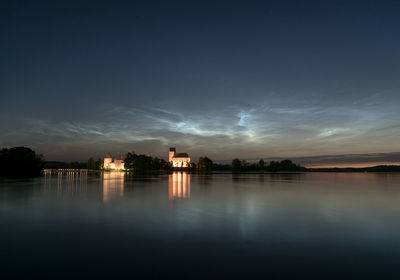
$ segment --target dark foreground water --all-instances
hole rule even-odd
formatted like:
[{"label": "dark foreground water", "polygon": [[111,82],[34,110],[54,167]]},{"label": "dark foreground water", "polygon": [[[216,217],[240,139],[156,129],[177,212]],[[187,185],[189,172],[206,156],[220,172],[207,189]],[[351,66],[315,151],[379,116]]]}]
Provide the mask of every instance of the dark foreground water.
[{"label": "dark foreground water", "polygon": [[0,278],[31,278],[38,276],[55,279],[100,278],[114,279],[169,278],[235,278],[252,279],[256,278],[329,279],[400,279],[400,174],[356,174],[324,173],[264,175],[252,174],[237,175],[221,174],[202,176],[183,173],[143,178],[134,178],[122,173],[110,173],[98,176],[71,174],[48,175],[34,180],[0,182]]}]

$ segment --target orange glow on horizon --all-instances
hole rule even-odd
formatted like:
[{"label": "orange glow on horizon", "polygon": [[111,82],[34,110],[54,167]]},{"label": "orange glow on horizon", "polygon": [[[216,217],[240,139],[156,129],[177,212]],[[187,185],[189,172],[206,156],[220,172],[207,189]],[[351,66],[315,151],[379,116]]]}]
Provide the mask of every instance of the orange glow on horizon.
[{"label": "orange glow on horizon", "polygon": [[372,167],[382,165],[400,165],[400,162],[371,162],[367,163],[348,163],[328,164],[313,164],[305,165],[305,167],[310,168],[361,168]]}]

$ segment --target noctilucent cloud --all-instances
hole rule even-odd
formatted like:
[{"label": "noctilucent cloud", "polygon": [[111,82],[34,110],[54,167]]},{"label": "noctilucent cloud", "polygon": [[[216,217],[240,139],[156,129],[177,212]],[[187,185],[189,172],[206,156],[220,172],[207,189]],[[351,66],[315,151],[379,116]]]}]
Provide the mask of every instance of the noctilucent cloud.
[{"label": "noctilucent cloud", "polygon": [[[323,159],[325,155],[335,156],[338,164],[338,155],[360,155],[342,157],[344,163],[349,157],[355,163],[379,153],[379,161],[399,161],[400,141],[400,4],[396,1],[372,1],[330,0],[324,1],[25,1],[0,1],[0,95],[0,147],[23,145],[32,147],[50,160],[86,160],[89,156],[101,157],[107,152],[124,154],[127,150],[167,158],[168,146],[176,146],[178,150],[187,152],[194,158],[205,155],[217,161],[230,160],[234,157],[246,159],[281,158]],[[328,165],[330,156],[321,161]]]}]

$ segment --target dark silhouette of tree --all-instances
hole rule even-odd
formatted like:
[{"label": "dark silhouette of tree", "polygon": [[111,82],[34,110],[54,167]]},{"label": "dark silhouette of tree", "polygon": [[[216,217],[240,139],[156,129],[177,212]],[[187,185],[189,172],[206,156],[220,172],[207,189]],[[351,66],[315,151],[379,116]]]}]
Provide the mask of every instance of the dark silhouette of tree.
[{"label": "dark silhouette of tree", "polygon": [[95,162],[95,169],[98,170],[102,170],[103,168],[104,162],[101,158],[97,158],[99,159]]},{"label": "dark silhouette of tree", "polygon": [[168,162],[163,159],[161,159],[159,160],[160,170],[168,170],[170,169],[170,165],[169,162]]},{"label": "dark silhouette of tree", "polygon": [[133,172],[141,174],[146,173],[157,172],[163,170],[169,170],[169,163],[162,159],[154,158],[154,160],[151,156],[145,155],[138,155],[134,153],[129,153],[125,155],[124,163],[125,169],[126,169]]},{"label": "dark silhouette of tree", "polygon": [[1,149],[0,152],[0,176],[6,176],[7,167],[8,163],[8,154],[9,150],[7,149]]},{"label": "dark silhouette of tree", "polygon": [[145,173],[149,171],[153,170],[153,161],[151,157],[146,155],[138,155],[137,157],[136,155],[135,166],[136,172],[141,173]]},{"label": "dark silhouette of tree", "polygon": [[244,160],[240,160],[236,158],[232,162],[232,166],[226,165],[222,165],[214,164],[214,170],[219,170],[224,171],[231,170],[234,172],[240,172],[245,171],[243,172],[262,171],[272,172],[289,171],[307,171],[307,169],[295,164],[289,160],[284,160],[280,162],[278,161],[270,161],[269,165],[265,165],[264,159],[259,160],[258,162],[250,163]]},{"label": "dark silhouette of tree", "polygon": [[238,172],[242,170],[242,162],[238,159],[236,158],[232,160],[232,171],[234,172]]},{"label": "dark silhouette of tree", "polygon": [[205,156],[206,157],[201,157],[198,159],[197,168],[199,172],[211,172],[212,170],[213,164],[212,160]]},{"label": "dark silhouette of tree", "polygon": [[131,152],[130,152],[126,154],[124,160],[124,166],[126,170],[130,170],[132,171],[135,167],[135,160],[137,155],[135,153]]},{"label": "dark silhouette of tree", "polygon": [[284,171],[304,171],[307,169],[298,165],[294,164],[291,160],[284,160],[280,162],[276,161],[271,161],[269,165],[264,169],[267,171],[273,172]]},{"label": "dark silhouette of tree", "polygon": [[221,164],[213,163],[213,168],[211,168],[215,171],[230,171],[232,170],[232,166],[229,164]]},{"label": "dark silhouette of tree", "polygon": [[250,169],[250,165],[246,160],[242,160],[242,170],[245,171],[249,171]]},{"label": "dark silhouette of tree", "polygon": [[40,176],[44,167],[44,163],[43,156],[35,153],[32,149],[25,147],[16,147],[8,149],[2,149],[0,152],[0,176],[8,177],[13,178],[26,178]]},{"label": "dark silhouette of tree", "polygon": [[89,159],[87,163],[87,169],[91,170],[95,170],[96,168],[96,163],[94,158],[92,157],[90,158]]},{"label": "dark silhouette of tree", "polygon": [[153,160],[152,158],[152,165],[151,170],[160,170],[160,158],[159,160],[156,156]]},{"label": "dark silhouette of tree", "polygon": [[265,166],[265,163],[263,159],[260,159],[258,164],[258,168],[261,170],[263,170]]}]

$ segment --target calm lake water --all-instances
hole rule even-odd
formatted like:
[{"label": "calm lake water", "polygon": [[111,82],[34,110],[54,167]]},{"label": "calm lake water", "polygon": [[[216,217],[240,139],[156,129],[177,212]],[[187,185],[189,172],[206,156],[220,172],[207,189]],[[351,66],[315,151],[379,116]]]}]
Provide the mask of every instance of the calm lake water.
[{"label": "calm lake water", "polygon": [[244,174],[240,175],[218,174],[203,176],[183,173],[135,178],[123,173],[109,173],[94,175],[59,173],[31,180],[15,181],[0,181],[0,274],[7,277],[47,276],[57,278],[208,278],[227,278],[240,277],[249,279],[257,277],[308,279],[400,279],[400,174],[318,173],[294,174]]}]

